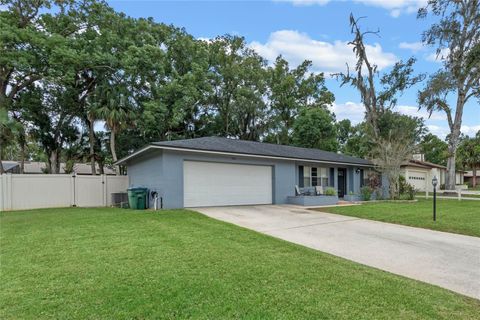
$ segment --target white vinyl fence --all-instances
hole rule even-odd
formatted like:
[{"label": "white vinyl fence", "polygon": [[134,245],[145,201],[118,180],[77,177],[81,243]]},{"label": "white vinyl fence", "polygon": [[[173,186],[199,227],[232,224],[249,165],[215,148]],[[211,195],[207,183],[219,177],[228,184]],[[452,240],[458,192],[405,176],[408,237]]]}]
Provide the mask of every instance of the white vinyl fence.
[{"label": "white vinyl fence", "polygon": [[42,208],[75,206],[84,207],[107,206],[111,206],[111,193],[122,192],[126,192],[128,185],[128,176],[116,176],[98,175],[94,176],[62,174],[4,174],[0,176],[0,211]]}]

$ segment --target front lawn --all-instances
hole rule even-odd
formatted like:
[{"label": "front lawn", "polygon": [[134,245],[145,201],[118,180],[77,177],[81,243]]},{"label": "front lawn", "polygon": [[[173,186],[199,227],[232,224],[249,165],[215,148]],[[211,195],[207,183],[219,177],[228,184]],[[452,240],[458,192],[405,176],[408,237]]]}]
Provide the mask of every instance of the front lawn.
[{"label": "front lawn", "polygon": [[7,319],[171,319],[182,318],[221,319],[230,318],[275,319],[480,319],[480,302],[437,287],[394,275],[208,218],[190,211],[137,212],[119,209],[86,209],[76,208],[0,213],[1,243],[0,319]]},{"label": "front lawn", "polygon": [[433,221],[432,216],[433,208],[432,199],[418,199],[418,202],[373,202],[360,205],[322,208],[317,211],[327,212],[386,222],[431,229],[480,237],[480,201],[470,200],[464,200],[460,201],[456,200],[437,199],[437,222]]}]

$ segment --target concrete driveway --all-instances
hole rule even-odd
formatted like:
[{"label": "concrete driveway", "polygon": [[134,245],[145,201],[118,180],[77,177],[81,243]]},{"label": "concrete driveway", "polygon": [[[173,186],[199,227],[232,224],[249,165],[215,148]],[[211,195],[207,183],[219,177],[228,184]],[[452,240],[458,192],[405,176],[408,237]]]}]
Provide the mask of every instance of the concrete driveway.
[{"label": "concrete driveway", "polygon": [[443,287],[480,300],[480,238],[453,234],[350,217],[307,210],[301,207],[271,205],[269,206],[247,206],[196,208],[195,210],[213,218],[231,223],[282,239],[397,274]]}]

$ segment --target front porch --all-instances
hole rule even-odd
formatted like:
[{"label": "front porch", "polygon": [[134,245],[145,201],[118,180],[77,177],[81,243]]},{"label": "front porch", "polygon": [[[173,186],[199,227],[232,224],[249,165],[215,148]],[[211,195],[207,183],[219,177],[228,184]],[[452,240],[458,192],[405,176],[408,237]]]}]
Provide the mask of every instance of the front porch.
[{"label": "front porch", "polygon": [[296,176],[295,196],[287,196],[287,203],[290,204],[304,206],[325,206],[338,204],[339,200],[348,200],[351,196],[360,194],[360,189],[364,183],[365,171],[363,167],[349,166],[320,166],[319,164],[305,163],[297,163]]},{"label": "front porch", "polygon": [[339,201],[339,199],[337,195],[332,196],[322,195],[315,195],[311,196],[307,195],[301,195],[297,196],[290,196],[286,199],[288,204],[303,206],[323,206],[336,205]]}]

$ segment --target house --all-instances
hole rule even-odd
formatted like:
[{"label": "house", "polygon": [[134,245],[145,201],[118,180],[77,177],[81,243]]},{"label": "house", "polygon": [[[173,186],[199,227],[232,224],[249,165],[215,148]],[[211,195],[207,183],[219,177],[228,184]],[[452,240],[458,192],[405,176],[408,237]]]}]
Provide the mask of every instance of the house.
[{"label": "house", "polygon": [[[45,162],[33,161],[24,161],[24,174],[42,174],[46,172],[46,166]],[[20,161],[2,161],[3,166],[5,173],[20,174]],[[79,175],[91,175],[92,173],[91,167],[90,163],[76,163],[73,167],[73,172]],[[104,166],[104,174],[109,175],[115,175],[115,171],[112,169]],[[65,163],[60,163],[60,174],[65,174]],[[97,175],[99,172],[99,168],[97,163],[96,167]]]},{"label": "house", "polygon": [[[474,173],[473,175],[473,170],[468,170],[470,171],[465,171],[464,176],[464,184],[470,186],[468,187],[473,187],[473,179]],[[480,176],[479,178],[478,173],[476,173],[476,185],[478,185],[480,181]],[[477,168],[477,172],[479,171]]]},{"label": "house", "polygon": [[320,150],[216,137],[206,137],[186,140],[155,142],[116,162],[128,166],[129,186],[143,186],[158,193],[164,208],[175,208],[209,206],[267,204],[284,204],[289,202],[289,198],[296,196],[295,187],[307,187],[316,186],[331,187],[337,190],[340,198],[351,192],[358,193],[367,170],[373,169],[373,164],[367,160]]},{"label": "house", "polygon": [[[435,175],[438,179],[440,188],[443,189],[445,184],[447,168],[444,166],[425,161],[423,154],[418,154],[413,156],[413,159],[402,165],[401,169],[401,173],[409,184],[413,186],[417,190],[423,192],[427,191],[433,192],[432,180]],[[463,171],[457,171],[456,176],[456,184],[459,185],[463,184]]]}]

